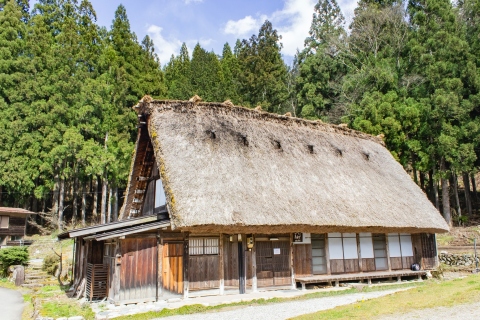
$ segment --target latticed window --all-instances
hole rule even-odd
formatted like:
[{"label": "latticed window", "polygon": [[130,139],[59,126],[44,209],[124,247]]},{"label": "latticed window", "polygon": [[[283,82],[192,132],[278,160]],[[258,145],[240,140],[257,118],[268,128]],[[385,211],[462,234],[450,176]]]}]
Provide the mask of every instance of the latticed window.
[{"label": "latticed window", "polygon": [[219,238],[190,238],[189,241],[189,255],[218,255],[219,253]]}]

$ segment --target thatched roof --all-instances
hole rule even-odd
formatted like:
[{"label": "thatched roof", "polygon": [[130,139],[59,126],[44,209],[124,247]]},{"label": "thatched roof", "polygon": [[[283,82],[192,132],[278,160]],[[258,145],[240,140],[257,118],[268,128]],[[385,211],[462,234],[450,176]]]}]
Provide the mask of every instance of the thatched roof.
[{"label": "thatched roof", "polygon": [[[144,98],[135,108],[138,114],[144,116],[166,194],[172,228],[205,232],[326,232],[330,231],[401,232],[444,232],[448,230],[447,224],[423,193],[385,147],[382,139],[339,126],[272,114],[227,104],[178,101],[154,101]],[[127,218],[132,207],[135,174],[132,170],[121,217]],[[139,136],[145,133],[145,127],[140,129]]]}]

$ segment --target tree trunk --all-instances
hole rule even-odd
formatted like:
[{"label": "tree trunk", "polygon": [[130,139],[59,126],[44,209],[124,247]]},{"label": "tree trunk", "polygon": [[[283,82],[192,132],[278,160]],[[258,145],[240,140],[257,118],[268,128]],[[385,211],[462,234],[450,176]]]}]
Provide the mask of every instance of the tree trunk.
[{"label": "tree trunk", "polygon": [[65,180],[62,178],[60,181],[59,201],[58,204],[58,229],[59,231],[63,230],[64,210],[64,205],[65,185]]},{"label": "tree trunk", "polygon": [[94,223],[98,223],[98,207],[97,209],[98,203],[98,178],[99,177],[95,176],[93,182],[93,205],[92,216]]},{"label": "tree trunk", "polygon": [[107,190],[108,182],[106,176],[103,180],[102,178],[102,186],[101,205],[101,224],[105,224],[106,222],[106,214]]},{"label": "tree trunk", "polygon": [[113,195],[114,199],[113,200],[113,221],[117,221],[118,219],[118,188],[116,185],[114,188]]},{"label": "tree trunk", "polygon": [[453,184],[455,197],[457,212],[459,217],[463,216],[462,215],[460,203],[458,192],[458,179],[456,173],[453,173],[452,176],[453,180]]},{"label": "tree trunk", "polygon": [[73,184],[73,191],[72,218],[72,224],[75,226],[77,220],[78,208],[78,175],[76,172]]},{"label": "tree trunk", "polygon": [[82,226],[85,226],[86,222],[86,196],[87,186],[87,182],[85,182],[82,187],[82,199],[81,216],[81,220]]},{"label": "tree trunk", "polygon": [[471,199],[470,188],[469,177],[468,173],[463,173],[464,190],[465,198],[466,203],[467,213],[469,216],[472,215],[472,210]]},{"label": "tree trunk", "polygon": [[446,170],[445,161],[443,157],[442,157],[440,165],[440,169],[442,174],[441,180],[442,194],[442,209],[443,216],[449,226],[453,225],[452,224],[451,214],[450,209],[450,200],[449,189],[448,180],[446,177]]},{"label": "tree trunk", "polygon": [[0,185],[0,206],[3,206],[2,199],[3,201],[3,186]]},{"label": "tree trunk", "polygon": [[438,210],[440,211],[440,207],[438,189],[438,182],[433,180],[435,179],[434,178],[436,171],[435,167],[432,171],[432,175],[431,177],[433,185],[433,194],[435,206],[437,209]]},{"label": "tree trunk", "polygon": [[58,209],[59,191],[59,184],[60,186],[59,179],[60,181],[59,176],[58,169],[57,167],[56,172],[54,178],[54,185],[52,203],[52,215],[54,216],[58,216],[58,212],[59,208]]},{"label": "tree trunk", "polygon": [[109,188],[108,189],[108,193],[107,210],[107,223],[111,222],[112,216],[112,195],[113,191],[111,187]]},{"label": "tree trunk", "polygon": [[420,185],[421,189],[425,192],[425,174],[421,171],[419,172],[420,180]]},{"label": "tree trunk", "polygon": [[413,176],[415,184],[419,185],[418,184],[417,169],[416,171],[415,167],[413,167]]},{"label": "tree trunk", "polygon": [[471,175],[471,180],[473,192],[474,205],[472,206],[475,212],[478,206],[478,197],[476,185],[475,175],[473,172]]}]

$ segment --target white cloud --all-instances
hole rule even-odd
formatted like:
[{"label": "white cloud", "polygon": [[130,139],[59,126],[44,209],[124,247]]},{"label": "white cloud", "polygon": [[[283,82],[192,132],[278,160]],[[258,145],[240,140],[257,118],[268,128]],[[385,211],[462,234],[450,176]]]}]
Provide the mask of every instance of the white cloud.
[{"label": "white cloud", "polygon": [[161,64],[164,65],[169,61],[172,54],[177,55],[181,46],[182,42],[175,38],[167,40],[161,33],[164,28],[154,25],[150,25],[147,30],[148,35],[151,37],[154,43],[157,55],[159,56]]},{"label": "white cloud", "polygon": [[187,5],[191,3],[200,3],[204,1],[202,0],[184,0],[185,4],[187,4]]},{"label": "white cloud", "polygon": [[236,36],[240,36],[245,35],[251,32],[255,31],[259,28],[260,24],[258,20],[249,15],[242,19],[236,21],[230,20],[226,23],[226,25],[224,29],[224,33],[228,34],[232,34]]},{"label": "white cloud", "polygon": [[[257,19],[249,15],[239,20],[229,20],[225,26],[223,32],[227,34],[232,34],[236,36],[241,36],[256,33],[263,22],[267,19],[271,21],[274,27],[282,37],[281,41],[283,45],[282,54],[290,56],[294,56],[297,50],[304,48],[304,41],[308,34],[310,27],[315,4],[318,0],[285,0],[283,8],[274,12],[269,15],[259,15]],[[353,16],[353,11],[357,5],[357,0],[340,0],[339,5],[346,19],[348,26]]]}]

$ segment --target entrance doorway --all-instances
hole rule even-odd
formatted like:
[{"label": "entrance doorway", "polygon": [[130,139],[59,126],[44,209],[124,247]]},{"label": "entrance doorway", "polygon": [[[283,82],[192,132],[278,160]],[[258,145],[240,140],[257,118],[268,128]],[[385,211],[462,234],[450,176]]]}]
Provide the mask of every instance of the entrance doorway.
[{"label": "entrance doorway", "polygon": [[387,252],[386,249],[386,239],[385,234],[372,234],[373,246],[374,250],[375,266],[375,270],[388,270]]},{"label": "entrance doorway", "polygon": [[167,243],[163,245],[163,252],[162,265],[163,273],[162,277],[163,283],[163,288],[171,292],[176,293],[182,294],[184,289],[183,280],[183,264],[184,246],[183,242],[179,243]]},{"label": "entrance doorway", "polygon": [[257,284],[259,287],[283,285],[291,284],[290,262],[289,264],[290,256],[290,241],[256,241],[256,254],[257,276]]}]

